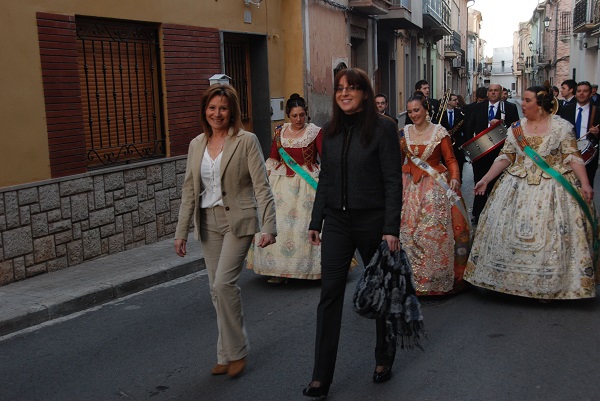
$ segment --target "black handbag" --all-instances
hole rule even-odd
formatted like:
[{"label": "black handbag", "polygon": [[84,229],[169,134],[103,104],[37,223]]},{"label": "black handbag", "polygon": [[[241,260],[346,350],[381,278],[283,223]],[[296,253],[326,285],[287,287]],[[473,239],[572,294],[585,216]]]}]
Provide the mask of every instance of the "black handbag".
[{"label": "black handbag", "polygon": [[356,312],[361,316],[372,319],[379,318],[386,318],[387,336],[389,341],[397,341],[403,347],[421,347],[420,340],[424,333],[423,318],[420,305],[416,294],[410,262],[406,253],[403,249],[391,253],[385,239],[379,246],[376,252],[366,267],[362,277],[358,280],[353,299],[353,305]]}]

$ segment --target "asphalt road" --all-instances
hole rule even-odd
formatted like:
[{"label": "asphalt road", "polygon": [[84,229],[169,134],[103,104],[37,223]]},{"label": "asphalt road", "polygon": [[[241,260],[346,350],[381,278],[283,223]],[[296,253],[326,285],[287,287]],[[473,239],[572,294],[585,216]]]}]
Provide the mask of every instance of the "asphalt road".
[{"label": "asphalt road", "polygon": [[[204,272],[197,273],[93,309],[0,339],[0,400],[36,401],[103,400],[302,400],[301,389],[309,382],[312,368],[316,309],[320,287],[316,282],[294,281],[284,286],[270,286],[264,278],[246,270],[240,279],[251,346],[248,369],[240,378],[212,377],[209,371],[215,362],[216,322]],[[360,317],[351,310],[350,299],[360,268],[350,273],[337,368],[328,400],[401,400],[405,401],[470,400],[584,401],[600,399],[597,373],[600,353],[600,299],[541,303],[533,300],[474,290],[452,297],[421,299],[428,335],[424,350],[403,350],[398,353],[392,380],[380,385],[372,384],[374,333],[374,322]],[[469,195],[472,184],[465,181],[465,196]]]},{"label": "asphalt road", "polygon": [[[241,280],[247,324],[252,346],[247,371],[237,379],[210,376],[209,369],[215,361],[216,326],[214,311],[208,294],[206,274],[197,273],[89,311],[0,340],[0,400],[52,401],[83,400],[302,400],[301,389],[310,381],[315,327],[315,313],[319,292],[318,283],[296,281],[284,286],[270,286],[264,278],[245,270]],[[600,400],[597,373],[600,338],[600,299],[542,304],[536,301],[475,290],[453,297],[422,300],[428,336],[424,350],[404,350],[399,352],[391,382],[374,385],[370,378],[373,369],[374,322],[360,317],[351,310],[350,299],[360,269],[355,269],[350,275],[337,368],[329,399],[336,400],[580,400]]]}]

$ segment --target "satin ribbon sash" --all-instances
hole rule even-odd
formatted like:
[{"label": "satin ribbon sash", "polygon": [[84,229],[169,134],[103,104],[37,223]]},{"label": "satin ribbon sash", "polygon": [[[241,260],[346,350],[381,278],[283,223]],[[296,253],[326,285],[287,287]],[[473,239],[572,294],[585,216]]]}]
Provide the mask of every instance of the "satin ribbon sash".
[{"label": "satin ribbon sash", "polygon": [[283,160],[291,169],[308,183],[312,187],[316,190],[318,184],[316,180],[305,170],[285,151],[283,147],[279,147],[278,151]]},{"label": "satin ribbon sash", "polygon": [[577,189],[560,173],[548,165],[544,158],[535,151],[529,144],[525,137],[525,136],[519,120],[512,124],[512,132],[520,148],[536,165],[562,185],[565,189],[577,202],[583,211],[587,219],[591,223],[594,240],[593,244],[594,250],[598,250],[599,244],[596,234],[597,226],[597,219],[595,215],[593,215],[589,205],[583,198]]},{"label": "satin ribbon sash", "polygon": [[305,170],[286,152],[281,144],[280,138],[281,132],[281,127],[277,127],[276,132],[277,136],[278,151],[282,159],[286,164],[290,168],[310,185],[314,189],[316,190],[318,185],[317,181]]},{"label": "satin ribbon sash", "polygon": [[471,231],[471,226],[467,211],[466,210],[461,198],[455,191],[451,189],[444,177],[426,162],[414,155],[406,143],[404,141],[404,151],[414,164],[432,177],[436,183],[441,186],[444,191],[446,196],[452,204],[456,206],[463,216],[470,231]]}]

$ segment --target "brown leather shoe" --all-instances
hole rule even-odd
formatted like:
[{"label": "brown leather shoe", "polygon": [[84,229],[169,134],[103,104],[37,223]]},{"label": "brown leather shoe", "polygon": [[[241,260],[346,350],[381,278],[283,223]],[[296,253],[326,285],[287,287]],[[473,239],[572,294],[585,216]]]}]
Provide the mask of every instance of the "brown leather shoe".
[{"label": "brown leather shoe", "polygon": [[227,372],[228,376],[232,377],[236,377],[240,374],[241,374],[244,369],[246,365],[246,359],[245,357],[236,361],[230,361],[230,364],[228,365]]},{"label": "brown leather shoe", "polygon": [[216,363],[211,370],[211,374],[214,375],[222,375],[227,373],[229,365],[223,365]]}]

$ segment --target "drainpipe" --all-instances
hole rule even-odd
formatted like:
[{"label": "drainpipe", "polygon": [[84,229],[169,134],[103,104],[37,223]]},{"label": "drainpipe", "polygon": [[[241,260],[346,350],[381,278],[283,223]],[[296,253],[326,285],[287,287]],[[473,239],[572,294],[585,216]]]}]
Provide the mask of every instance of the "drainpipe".
[{"label": "drainpipe", "polygon": [[373,59],[374,59],[373,64],[373,75],[378,69],[378,20],[376,17],[372,20],[373,22],[373,54],[374,52]]},{"label": "drainpipe", "polygon": [[555,11],[555,17],[554,48],[554,81],[556,80],[557,70],[557,59],[558,27],[558,9],[560,1],[561,0],[557,0],[556,2]]}]

